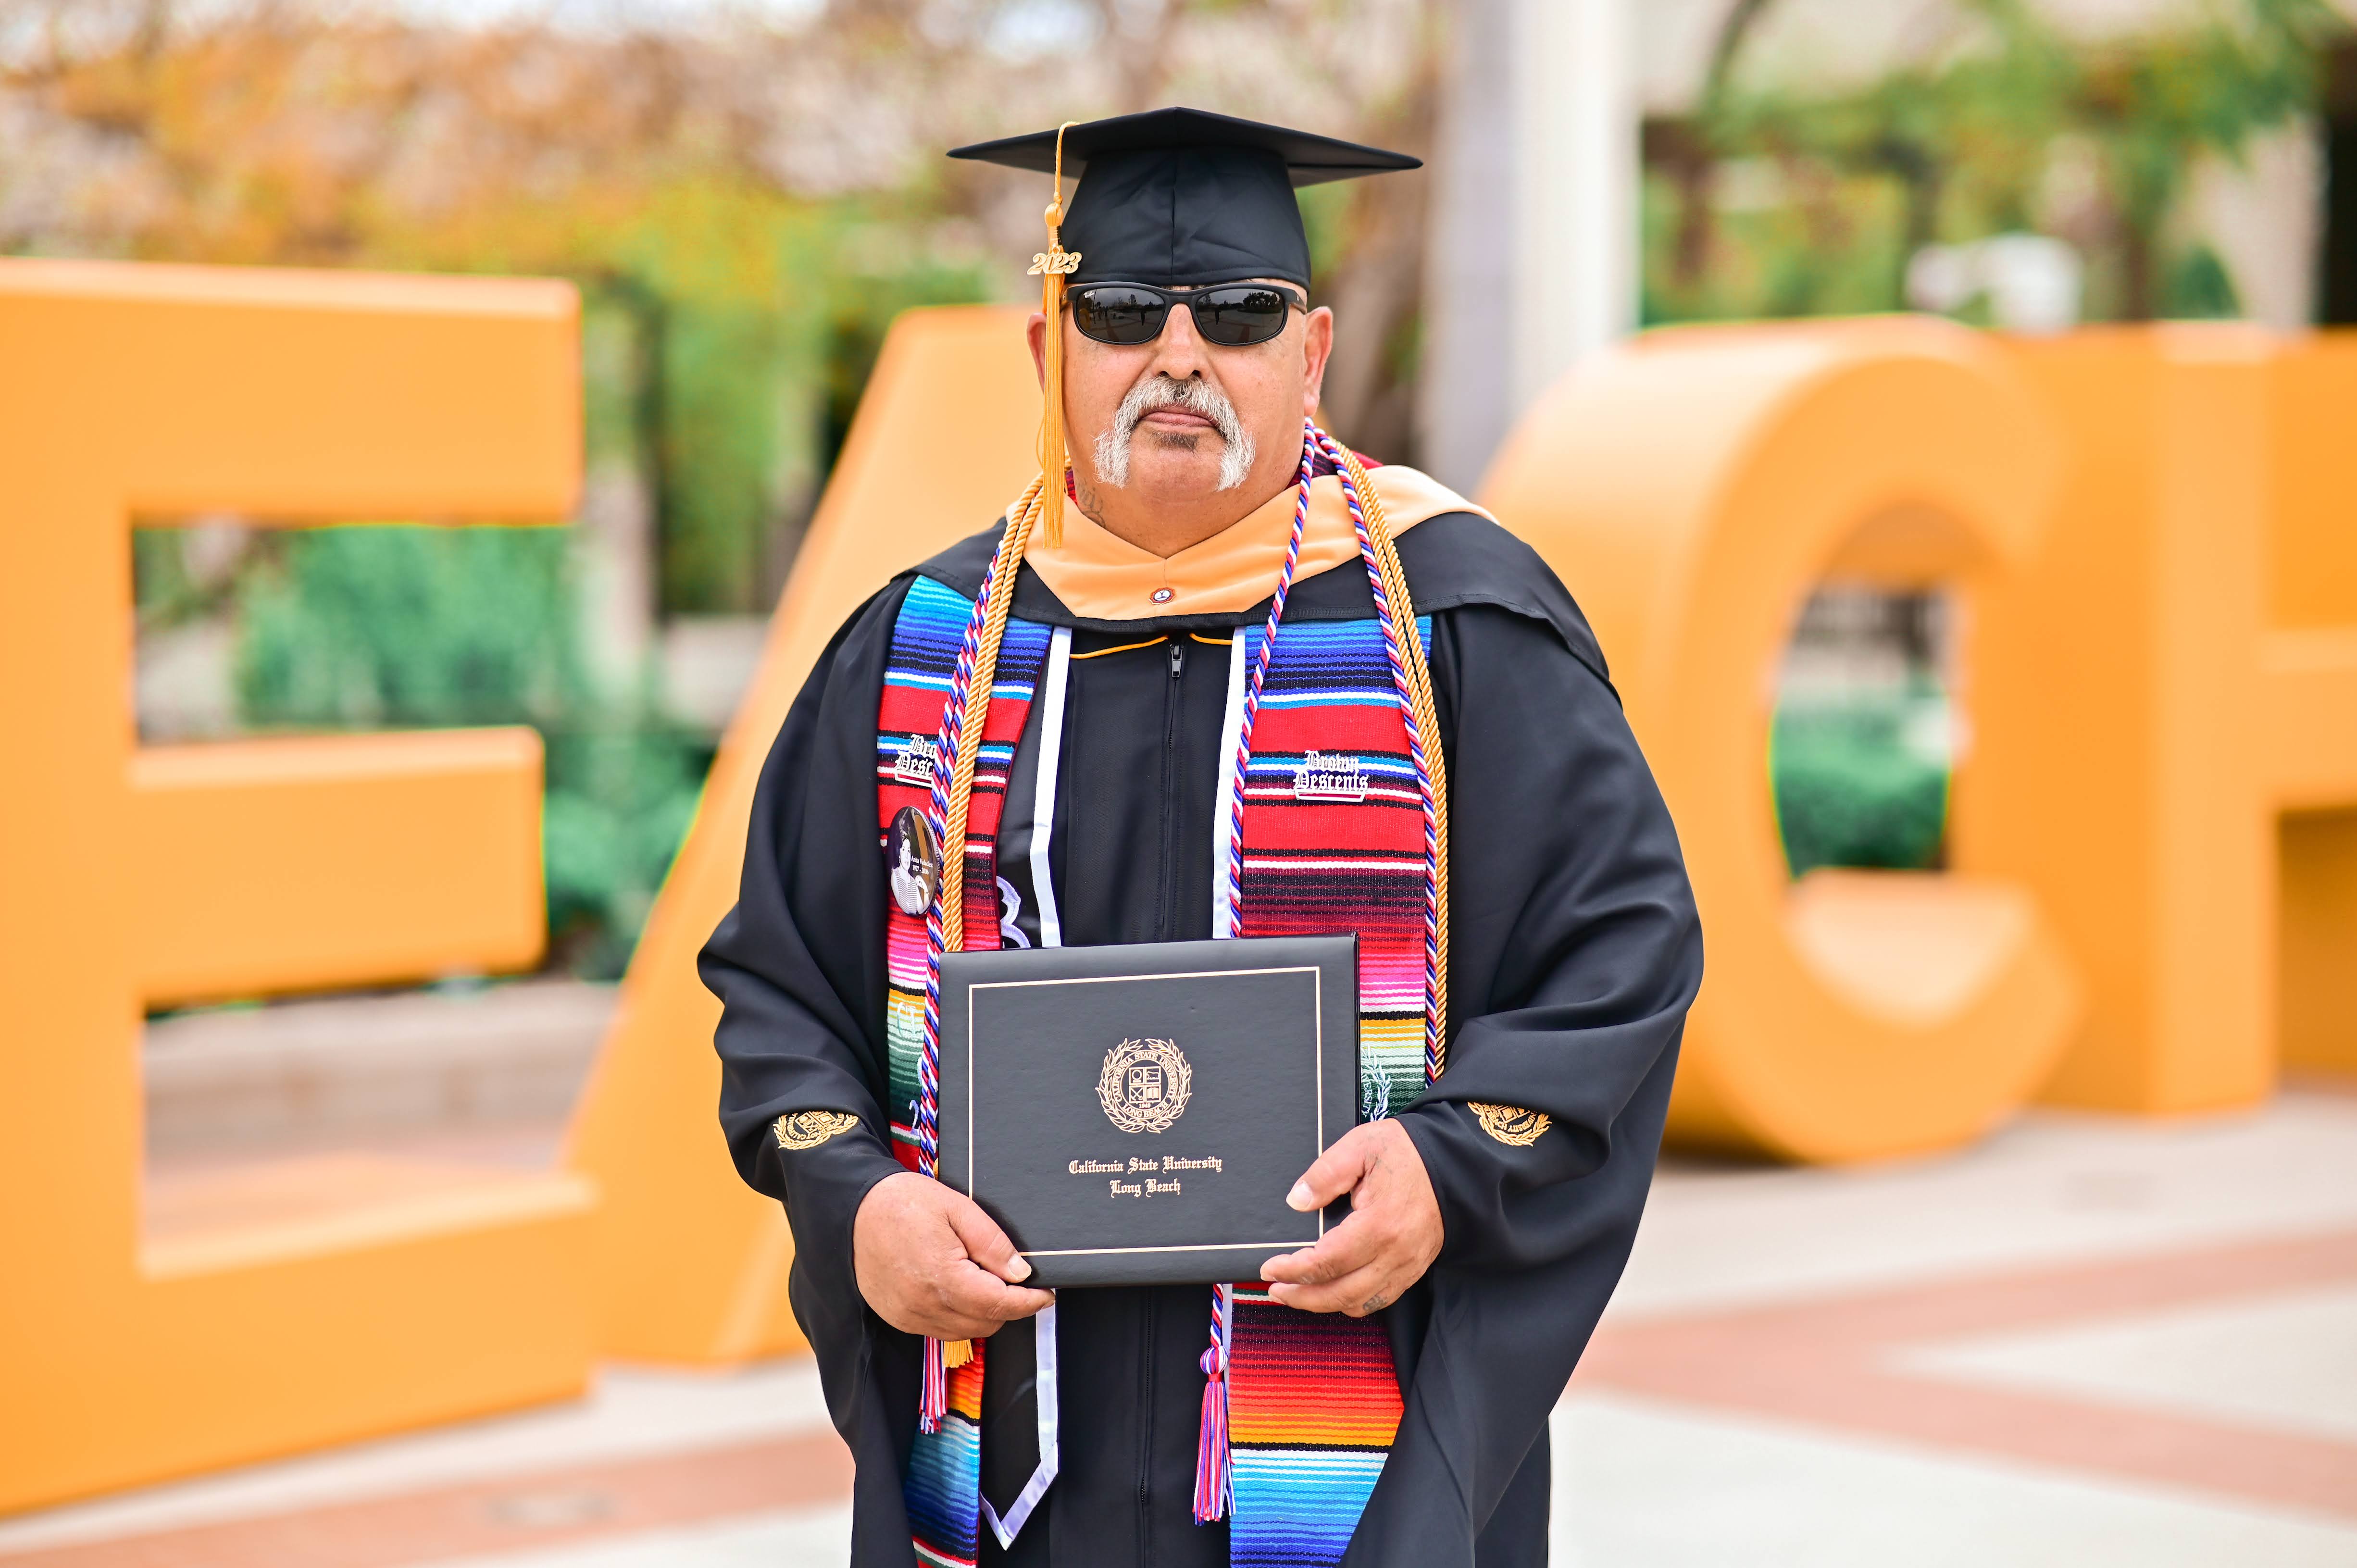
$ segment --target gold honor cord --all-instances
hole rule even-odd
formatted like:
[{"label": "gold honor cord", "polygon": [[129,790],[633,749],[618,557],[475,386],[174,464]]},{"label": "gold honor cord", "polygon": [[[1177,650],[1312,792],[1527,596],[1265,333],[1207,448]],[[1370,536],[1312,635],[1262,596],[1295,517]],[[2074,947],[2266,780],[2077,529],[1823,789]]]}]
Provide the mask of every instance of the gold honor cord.
[{"label": "gold honor cord", "polygon": [[[1034,479],[1010,512],[991,571],[989,596],[981,607],[984,622],[969,687],[968,709],[952,768],[943,839],[941,885],[944,951],[963,951],[966,831],[974,769],[1016,582],[1028,541],[1039,525],[1050,495],[1061,499],[1061,485],[1049,485],[1045,471]],[[1375,562],[1388,597],[1393,627],[1401,647],[1435,810],[1435,867],[1437,909],[1435,1028],[1445,1055],[1448,970],[1448,796],[1446,761],[1426,655],[1416,631],[1414,605],[1380,498],[1365,467],[1348,446],[1336,443],[1358,494]]]},{"label": "gold honor cord", "polygon": [[1027,542],[1041,515],[1043,493],[1049,489],[1044,475],[1035,479],[1010,512],[990,575],[989,595],[980,609],[985,618],[969,683],[965,714],[953,760],[942,849],[942,874],[939,886],[944,952],[963,951],[963,898],[967,827],[975,764],[987,722],[996,665]]},{"label": "gold honor cord", "polygon": [[[988,715],[996,667],[1026,543],[1040,515],[1044,478],[1035,478],[1009,514],[991,573],[989,595],[983,607],[984,623],[969,687],[966,713],[952,768],[943,834],[938,896],[941,901],[943,952],[963,951],[963,901],[967,829],[975,766]],[[972,1342],[961,1339],[942,1342],[944,1370],[961,1368],[973,1358]]]},{"label": "gold honor cord", "polygon": [[1435,812],[1435,868],[1437,910],[1435,998],[1436,1075],[1445,1067],[1449,950],[1448,793],[1446,761],[1426,659],[1417,632],[1415,614],[1407,580],[1388,525],[1383,505],[1367,469],[1348,445],[1333,441],[1358,495],[1376,566],[1383,583],[1394,629],[1402,649],[1414,714],[1423,743],[1425,768]]}]

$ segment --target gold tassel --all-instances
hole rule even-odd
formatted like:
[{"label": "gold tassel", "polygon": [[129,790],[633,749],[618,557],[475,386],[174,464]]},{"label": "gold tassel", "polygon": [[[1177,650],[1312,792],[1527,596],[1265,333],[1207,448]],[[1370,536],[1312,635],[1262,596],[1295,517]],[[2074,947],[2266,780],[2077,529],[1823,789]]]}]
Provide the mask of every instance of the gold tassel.
[{"label": "gold tassel", "polygon": [[1037,254],[1029,273],[1042,277],[1042,311],[1046,321],[1043,355],[1045,363],[1044,408],[1036,446],[1044,487],[1039,533],[1049,549],[1060,546],[1068,454],[1063,402],[1063,317],[1066,280],[1082,260],[1079,253],[1064,251],[1060,245],[1062,142],[1064,133],[1075,121],[1059,126],[1055,153],[1054,198],[1043,214],[1049,236],[1049,250]]},{"label": "gold tassel", "polygon": [[[1054,176],[1055,198],[1044,212],[1049,249],[1036,255],[1030,273],[1042,277],[1042,310],[1046,318],[1044,407],[1037,448],[1042,474],[1010,512],[998,552],[989,599],[980,608],[985,619],[970,690],[967,732],[952,768],[941,894],[945,950],[963,950],[964,848],[974,773],[1015,584],[1029,536],[1040,532],[1051,548],[1060,544],[1067,459],[1062,396],[1062,319],[1065,281],[1082,257],[1060,247],[1062,135],[1074,121],[1059,127]],[[954,1370],[974,1359],[972,1340],[956,1339],[941,1344],[944,1370]]]}]

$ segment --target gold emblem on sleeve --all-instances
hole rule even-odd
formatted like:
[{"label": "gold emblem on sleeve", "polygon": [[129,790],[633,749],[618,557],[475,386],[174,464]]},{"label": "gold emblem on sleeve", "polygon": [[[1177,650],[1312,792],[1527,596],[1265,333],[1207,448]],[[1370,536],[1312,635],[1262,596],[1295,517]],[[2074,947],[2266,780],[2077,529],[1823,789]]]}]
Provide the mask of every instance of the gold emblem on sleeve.
[{"label": "gold emblem on sleeve", "polygon": [[807,1110],[789,1113],[776,1121],[775,1131],[778,1142],[783,1149],[797,1151],[814,1148],[857,1126],[860,1119],[855,1114],[828,1110]]},{"label": "gold emblem on sleeve", "polygon": [[1467,1106],[1476,1116],[1484,1132],[1499,1143],[1517,1147],[1529,1147],[1550,1128],[1553,1120],[1547,1114],[1518,1107],[1468,1101]]}]

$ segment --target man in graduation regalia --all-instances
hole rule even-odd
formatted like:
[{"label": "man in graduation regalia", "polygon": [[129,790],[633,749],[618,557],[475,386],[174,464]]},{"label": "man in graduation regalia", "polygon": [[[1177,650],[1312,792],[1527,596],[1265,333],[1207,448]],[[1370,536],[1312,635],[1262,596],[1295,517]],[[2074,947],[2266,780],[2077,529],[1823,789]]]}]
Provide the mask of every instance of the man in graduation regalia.
[{"label": "man in graduation regalia", "polygon": [[[1684,1018],[1702,972],[1698,924],[1672,826],[1578,607],[1539,557],[1480,510],[1419,473],[1360,458],[1314,426],[1333,321],[1317,306],[1295,186],[1417,166],[1411,157],[1175,108],[958,150],[1055,177],[1031,347],[1046,393],[1041,477],[998,522],[883,586],[834,636],[791,710],[759,781],[739,900],[702,954],[702,974],[721,999],[722,1122],[745,1180],[784,1202],[797,1244],[790,1294],[856,1468],[852,1555],[856,1568],[984,1562],[1064,1568],[1327,1564],[1502,1568],[1546,1560],[1550,1413],[1626,1262],[1652,1175]],[[1308,1169],[1287,1200],[1303,1211],[1348,1197],[1349,1219],[1236,1284],[1038,1291],[1006,1236],[973,1201],[935,1178],[938,1039],[927,993],[941,951],[1340,933],[1361,940],[1361,1122]]]}]

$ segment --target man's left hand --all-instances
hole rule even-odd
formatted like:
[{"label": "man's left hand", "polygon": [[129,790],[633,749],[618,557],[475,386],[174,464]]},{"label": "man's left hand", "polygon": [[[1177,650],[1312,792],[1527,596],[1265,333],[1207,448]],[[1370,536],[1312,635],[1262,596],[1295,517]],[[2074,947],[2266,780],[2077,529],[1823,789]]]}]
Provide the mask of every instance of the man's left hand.
[{"label": "man's left hand", "polygon": [[1275,1302],[1303,1310],[1364,1316],[1388,1305],[1421,1277],[1439,1253],[1444,1237],[1443,1221],[1427,1172],[1412,1139],[1395,1119],[1358,1125],[1314,1162],[1287,1196],[1287,1205],[1303,1213],[1324,1207],[1348,1192],[1353,1201],[1351,1214],[1311,1248],[1269,1259],[1261,1271]]}]

